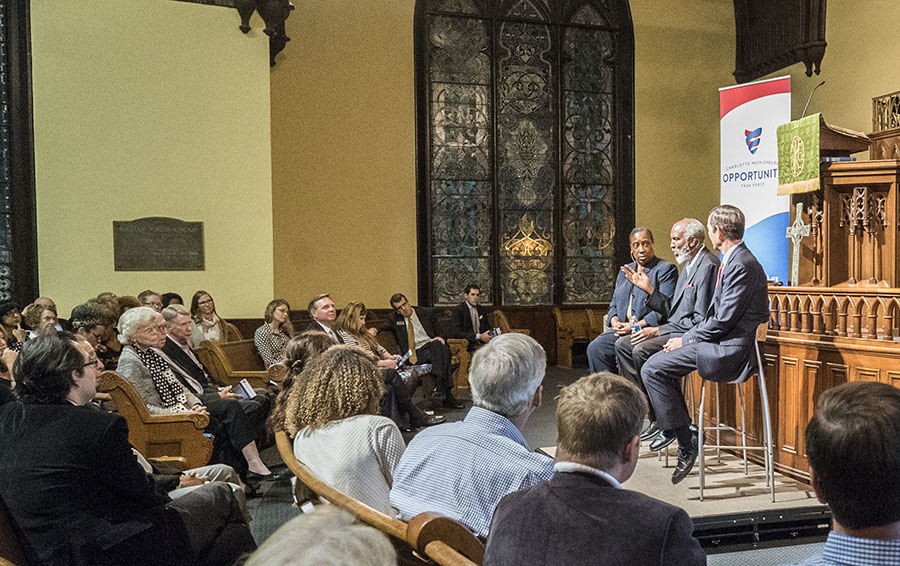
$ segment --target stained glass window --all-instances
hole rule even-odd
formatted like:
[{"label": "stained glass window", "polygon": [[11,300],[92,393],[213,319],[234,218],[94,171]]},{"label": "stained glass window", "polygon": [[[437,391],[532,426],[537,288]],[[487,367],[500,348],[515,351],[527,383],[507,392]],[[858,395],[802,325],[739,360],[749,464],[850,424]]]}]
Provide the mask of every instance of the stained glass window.
[{"label": "stained glass window", "polygon": [[[483,302],[503,305],[589,304],[609,300],[619,262],[615,252],[632,221],[633,179],[630,166],[633,68],[631,23],[626,0],[514,0],[507,2],[480,0],[420,0],[417,5],[417,73],[419,104],[420,301],[440,305],[458,303],[463,287],[471,282],[481,285]],[[625,219],[626,226],[617,227],[617,219]]]}]

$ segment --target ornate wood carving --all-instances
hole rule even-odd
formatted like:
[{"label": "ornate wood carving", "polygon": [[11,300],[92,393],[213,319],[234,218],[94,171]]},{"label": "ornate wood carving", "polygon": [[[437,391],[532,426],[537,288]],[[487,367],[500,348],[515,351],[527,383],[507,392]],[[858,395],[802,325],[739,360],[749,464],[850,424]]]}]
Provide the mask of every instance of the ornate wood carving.
[{"label": "ornate wood carving", "polygon": [[753,80],[798,62],[803,62],[806,67],[806,75],[819,74],[820,66],[826,48],[825,33],[826,0],[734,0],[736,31],[736,67],[734,75],[739,84]]}]

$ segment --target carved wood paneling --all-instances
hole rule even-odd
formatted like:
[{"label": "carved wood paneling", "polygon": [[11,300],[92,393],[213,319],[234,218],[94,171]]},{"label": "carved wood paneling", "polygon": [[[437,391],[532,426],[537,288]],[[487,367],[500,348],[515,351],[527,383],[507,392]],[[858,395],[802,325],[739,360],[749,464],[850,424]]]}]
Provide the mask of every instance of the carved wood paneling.
[{"label": "carved wood paneling", "polygon": [[802,61],[806,67],[806,75],[819,74],[821,62],[826,48],[825,33],[825,0],[734,0],[736,32],[736,67],[734,75],[738,83],[752,80]]}]

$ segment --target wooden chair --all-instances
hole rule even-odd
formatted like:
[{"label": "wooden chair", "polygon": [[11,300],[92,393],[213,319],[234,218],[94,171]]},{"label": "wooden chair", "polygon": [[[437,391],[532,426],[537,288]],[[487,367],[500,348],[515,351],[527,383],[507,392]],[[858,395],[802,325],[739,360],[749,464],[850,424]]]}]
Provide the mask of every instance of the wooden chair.
[{"label": "wooden chair", "polygon": [[572,348],[575,343],[588,343],[591,339],[591,327],[588,309],[568,310],[563,310],[555,306],[553,311],[556,324],[557,342],[557,366],[562,368],[571,369],[572,365]]},{"label": "wooden chair", "polygon": [[22,536],[2,498],[0,498],[0,566],[27,566],[29,563],[26,557],[25,546]]},{"label": "wooden chair", "polygon": [[202,433],[209,423],[208,415],[193,412],[162,415],[151,415],[146,406],[132,386],[125,378],[113,371],[103,371],[98,380],[98,391],[110,393],[115,403],[119,414],[126,419],[129,430],[129,442],[147,458],[167,456],[180,456],[188,460],[189,469],[207,465],[212,454],[213,440]]},{"label": "wooden chair", "polygon": [[225,342],[232,342],[241,341],[245,339],[237,327],[233,324],[227,321],[223,320],[225,332]]},{"label": "wooden chair", "polygon": [[505,314],[500,310],[498,309],[493,311],[494,325],[500,329],[502,333],[520,333],[528,335],[532,335],[530,329],[511,328],[508,320]]},{"label": "wooden chair", "polygon": [[436,513],[421,513],[408,522],[394,518],[340,492],[317,476],[310,468],[298,460],[294,455],[292,443],[284,431],[278,431],[276,435],[276,443],[283,461],[301,482],[320,498],[347,511],[359,521],[368,524],[389,536],[401,550],[414,551],[443,566],[475,566],[483,563],[484,546],[476,536],[459,522]]},{"label": "wooden chair", "polygon": [[205,340],[194,350],[200,360],[218,380],[228,385],[235,385],[245,378],[253,388],[265,388],[269,378],[268,373],[257,350],[253,339],[232,342],[220,342]]}]

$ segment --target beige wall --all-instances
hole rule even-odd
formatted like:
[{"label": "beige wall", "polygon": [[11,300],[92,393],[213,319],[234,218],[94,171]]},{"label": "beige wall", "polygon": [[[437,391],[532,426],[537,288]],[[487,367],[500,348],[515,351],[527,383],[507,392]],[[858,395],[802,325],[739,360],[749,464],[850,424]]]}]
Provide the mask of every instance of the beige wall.
[{"label": "beige wall", "polygon": [[287,299],[295,309],[303,309],[311,296],[329,291],[339,308],[351,300],[361,300],[371,307],[387,307],[390,294],[403,290],[413,302],[416,298],[415,145],[413,55],[413,2],[406,0],[346,0],[339,2],[300,2],[287,22],[287,33],[292,39],[272,73],[272,131],[275,274],[275,293]]},{"label": "beige wall", "polygon": [[[415,301],[416,286],[414,70],[413,55],[413,1],[387,0],[377,5],[360,0],[345,3],[300,3],[286,24],[292,40],[272,73],[272,110],[275,290],[298,308],[316,293],[330,291],[338,305],[357,299],[372,307],[387,307],[389,294],[402,289]],[[679,3],[678,14],[660,10],[655,0],[633,0],[636,50],[636,218],[662,235],[662,253],[667,254],[667,234],[672,223],[685,215],[702,215],[718,202],[718,87],[732,83],[734,42],[732,5],[695,1]]]},{"label": "beige wall", "polygon": [[[234,10],[162,0],[92,0],[88,2],[31,1],[39,273],[41,293],[55,298],[64,317],[74,305],[104,290],[133,295],[148,287],[160,292],[177,291],[187,299],[200,287],[211,291],[223,316],[260,316],[273,291],[268,40],[259,29],[244,37],[237,29],[239,21]],[[199,272],[117,272],[113,270],[112,221],[164,215],[204,223],[206,271]]]}]

